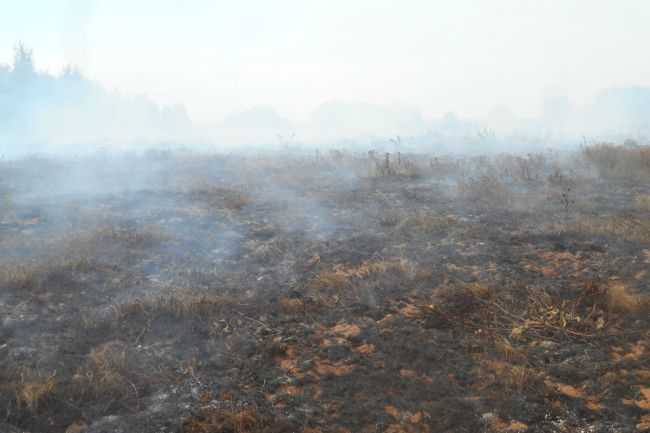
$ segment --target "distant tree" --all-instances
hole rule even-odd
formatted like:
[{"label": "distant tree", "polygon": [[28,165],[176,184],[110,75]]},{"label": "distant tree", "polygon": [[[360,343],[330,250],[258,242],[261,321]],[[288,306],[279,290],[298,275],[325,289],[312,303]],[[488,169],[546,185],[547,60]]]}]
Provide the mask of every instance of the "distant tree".
[{"label": "distant tree", "polygon": [[20,77],[28,76],[34,74],[34,67],[33,54],[32,50],[28,48],[20,41],[14,48],[13,71],[14,74]]},{"label": "distant tree", "polygon": [[3,64],[0,64],[0,89],[1,89],[8,85],[8,81],[7,81],[10,76],[11,72],[11,68],[7,65]]},{"label": "distant tree", "polygon": [[60,74],[61,78],[69,80],[83,80],[84,78],[83,73],[79,67],[70,63],[68,63],[62,70]]}]

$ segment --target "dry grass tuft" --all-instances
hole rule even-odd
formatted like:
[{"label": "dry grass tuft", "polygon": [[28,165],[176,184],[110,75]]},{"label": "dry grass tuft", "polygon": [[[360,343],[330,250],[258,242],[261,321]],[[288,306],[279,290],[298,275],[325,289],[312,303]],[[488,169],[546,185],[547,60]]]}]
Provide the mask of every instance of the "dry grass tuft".
[{"label": "dry grass tuft", "polygon": [[521,341],[534,337],[538,338],[563,335],[570,338],[590,338],[596,336],[599,330],[604,331],[609,323],[614,323],[613,319],[619,320],[624,318],[625,313],[646,313],[650,304],[650,300],[646,295],[633,293],[629,287],[623,284],[603,285],[590,280],[584,284],[576,296],[564,297],[550,294],[544,290],[534,289],[528,295],[528,303],[523,312],[507,313],[512,318],[518,318],[512,321],[510,338]]},{"label": "dry grass tuft", "polygon": [[344,292],[350,292],[353,286],[348,277],[339,272],[325,271],[315,275],[305,286],[308,298],[318,306],[327,308],[332,307],[338,303]]},{"label": "dry grass tuft", "polygon": [[650,146],[621,146],[608,143],[601,143],[590,146],[584,146],[582,149],[583,156],[588,163],[596,167],[601,175],[606,178],[611,178],[632,183],[645,183],[650,177]]},{"label": "dry grass tuft", "polygon": [[195,294],[183,291],[177,291],[166,297],[162,297],[157,299],[154,307],[157,314],[163,312],[178,317],[199,317],[203,318],[211,316],[216,310],[218,306],[229,300],[221,296],[207,294],[203,293],[199,294]]},{"label": "dry grass tuft", "polygon": [[124,228],[112,225],[109,225],[85,232],[82,232],[72,236],[70,239],[70,245],[84,246],[92,248],[98,245],[104,245],[119,244],[129,248],[141,247],[153,244],[159,242],[163,237],[160,231],[154,227],[146,227],[138,229],[132,228]]},{"label": "dry grass tuft", "polygon": [[504,355],[506,360],[510,360],[510,359],[521,362],[527,360],[527,356],[523,350],[515,345],[513,343],[509,338],[501,337],[495,341],[495,348],[499,351]]},{"label": "dry grass tuft", "polygon": [[10,206],[11,204],[10,194],[8,190],[2,185],[0,185],[0,216],[2,216],[7,210]]},{"label": "dry grass tuft", "polygon": [[473,355],[476,365],[474,372],[478,378],[474,385],[475,388],[480,389],[495,386],[502,388],[503,392],[507,394],[513,391],[520,392],[525,388],[530,386],[534,383],[535,375],[534,371],[524,365],[520,365],[512,364],[508,362],[482,355]]},{"label": "dry grass tuft", "polygon": [[45,377],[39,376],[31,376],[23,372],[19,381],[14,382],[11,386],[15,397],[15,400],[18,405],[25,404],[30,412],[35,413],[37,412],[39,402],[46,396],[54,392],[57,385],[57,381],[54,374]]},{"label": "dry grass tuft", "polygon": [[483,300],[491,296],[493,292],[493,288],[485,284],[479,283],[473,283],[460,286],[449,285],[445,284],[437,287],[433,295],[433,301],[435,305],[442,308],[446,312],[458,317],[469,317],[474,316],[474,313],[479,312],[479,308],[484,306]]},{"label": "dry grass tuft", "polygon": [[464,199],[468,201],[481,201],[485,202],[500,201],[506,200],[511,195],[505,185],[496,177],[490,174],[485,174],[479,176],[461,180],[458,184],[457,187],[459,195]]},{"label": "dry grass tuft", "polygon": [[335,288],[341,290],[348,290],[352,288],[351,282],[343,275],[337,272],[325,271],[317,274],[307,285],[309,289],[320,289]]},{"label": "dry grass tuft", "polygon": [[152,225],[139,228],[126,228],[115,225],[105,225],[94,229],[81,231],[72,234],[56,244],[51,245],[51,254],[69,260],[80,257],[97,262],[109,260],[113,262],[128,260],[141,254],[148,249],[159,245],[164,236],[160,230]]},{"label": "dry grass tuft", "polygon": [[633,293],[632,289],[627,285],[619,283],[608,285],[601,284],[594,282],[587,282],[580,290],[577,303],[587,309],[596,310],[605,310],[611,312],[637,312],[648,305],[650,300],[647,295],[637,293]]},{"label": "dry grass tuft", "polygon": [[156,318],[169,317],[177,319],[183,318],[188,320],[203,319],[212,316],[219,307],[234,300],[234,298],[203,293],[193,293],[181,290],[177,290],[166,296],[160,296],[148,302],[145,302],[137,300],[117,306],[113,308],[115,324],[122,325],[133,322],[147,322]]},{"label": "dry grass tuft", "polygon": [[280,300],[282,308],[285,314],[300,314],[305,311],[305,307],[304,303],[301,299],[295,298],[288,298]]},{"label": "dry grass tuft", "polygon": [[9,290],[17,291],[32,290],[38,289],[42,283],[42,278],[38,273],[36,267],[26,266],[17,266],[16,268],[4,270],[1,275],[1,281],[3,286]]},{"label": "dry grass tuft", "polygon": [[0,285],[9,290],[18,291],[33,291],[38,290],[45,285],[52,284],[56,286],[65,286],[69,287],[71,283],[79,279],[84,274],[99,273],[114,270],[108,265],[101,264],[85,257],[75,256],[67,259],[44,262],[19,265],[8,265],[0,274]]},{"label": "dry grass tuft", "polygon": [[375,171],[371,177],[387,179],[416,179],[422,175],[421,169],[404,157],[398,152],[397,155],[393,155],[386,153],[383,158],[375,157]]},{"label": "dry grass tuft", "polygon": [[244,408],[231,411],[227,411],[216,409],[210,409],[189,417],[184,420],[180,428],[180,432],[185,433],[286,433],[292,431],[289,427],[283,420],[262,414],[256,408]]},{"label": "dry grass tuft", "polygon": [[647,308],[650,303],[650,299],[645,294],[632,293],[630,287],[623,284],[614,284],[607,289],[607,306],[611,311],[626,312],[636,312],[643,308]]},{"label": "dry grass tuft", "polygon": [[242,192],[247,189],[247,185],[241,185],[241,189],[213,186],[201,181],[197,181],[191,186],[190,197],[195,201],[204,203],[213,208],[222,209],[233,211],[241,211],[251,205],[252,201],[248,195]]},{"label": "dry grass tuft", "polygon": [[553,234],[560,234],[577,235],[585,237],[611,236],[620,237],[630,242],[650,242],[650,220],[639,218],[610,218],[606,219],[595,219],[593,220],[583,219],[575,221],[567,225],[563,224],[553,224],[545,226],[544,230]]},{"label": "dry grass tuft", "polygon": [[391,259],[372,262],[365,261],[359,266],[354,268],[338,270],[338,274],[344,275],[350,277],[362,279],[372,277],[383,277],[388,275],[405,276],[410,276],[414,274],[414,269],[408,261],[404,259]]},{"label": "dry grass tuft", "polygon": [[422,280],[432,279],[438,275],[438,270],[435,266],[431,265],[430,266],[426,266],[420,269],[415,273],[414,278],[415,279],[419,281]]},{"label": "dry grass tuft", "polygon": [[526,309],[527,317],[529,317],[529,325],[534,324],[540,324],[547,327],[554,327],[564,329],[572,329],[580,326],[582,319],[576,308],[575,302],[567,299],[560,299],[543,290],[536,290],[529,294],[529,302]]},{"label": "dry grass tuft", "polygon": [[421,233],[437,233],[445,231],[453,227],[456,223],[456,219],[451,216],[441,216],[437,217],[425,216],[421,216],[414,212],[397,225],[396,229],[400,231],[415,231]]},{"label": "dry grass tuft", "polygon": [[137,361],[132,355],[128,346],[118,340],[112,340],[91,349],[88,355],[88,364],[72,377],[70,384],[70,392],[80,403],[101,413],[112,407],[122,407],[133,411],[140,407],[140,397],[138,389],[134,382],[139,375],[137,365]]},{"label": "dry grass tuft", "polygon": [[234,190],[230,189],[215,187],[209,192],[210,202],[231,210],[240,211],[249,206],[251,202],[250,198]]}]

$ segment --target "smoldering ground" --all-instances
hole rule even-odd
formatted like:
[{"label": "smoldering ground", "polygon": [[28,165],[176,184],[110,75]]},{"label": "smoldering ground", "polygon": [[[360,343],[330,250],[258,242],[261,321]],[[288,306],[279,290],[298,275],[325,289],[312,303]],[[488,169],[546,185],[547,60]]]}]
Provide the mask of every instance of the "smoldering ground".
[{"label": "smoldering ground", "polygon": [[220,154],[185,151],[103,154],[87,157],[29,157],[1,162],[0,265],[1,276],[0,397],[4,428],[17,431],[167,431],[198,432],[305,431],[542,431],[594,429],[633,431],[644,426],[647,401],[648,269],[650,159],[647,146],[599,144],[574,152],[455,157],[429,154],[345,151]]}]

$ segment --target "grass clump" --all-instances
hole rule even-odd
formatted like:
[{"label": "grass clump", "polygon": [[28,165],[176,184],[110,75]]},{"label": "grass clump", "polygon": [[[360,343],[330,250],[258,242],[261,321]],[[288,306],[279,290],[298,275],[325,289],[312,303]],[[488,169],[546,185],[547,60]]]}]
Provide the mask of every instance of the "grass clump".
[{"label": "grass clump", "polygon": [[57,385],[57,380],[54,374],[44,376],[33,374],[23,371],[20,375],[20,379],[14,382],[11,387],[14,395],[14,401],[17,406],[25,405],[29,412],[35,414],[38,409],[39,402],[49,395],[53,394]]},{"label": "grass clump", "polygon": [[637,312],[650,306],[650,298],[646,295],[633,292],[630,287],[623,284],[614,284],[608,287],[606,295],[606,304],[609,310],[615,312]]},{"label": "grass clump", "polygon": [[304,303],[301,299],[295,298],[287,298],[280,301],[282,309],[285,314],[299,314],[305,312],[305,307]]},{"label": "grass clump", "polygon": [[211,409],[205,410],[197,414],[192,415],[186,418],[179,429],[180,433],[287,433],[291,431],[290,426],[281,419],[261,413],[257,408],[241,408],[232,410]]},{"label": "grass clump", "polygon": [[619,145],[608,143],[601,143],[582,147],[582,154],[587,163],[595,167],[604,178],[615,179],[632,183],[646,182],[650,177],[650,146],[646,145],[635,145],[631,146]]},{"label": "grass clump", "polygon": [[205,293],[194,293],[183,290],[176,290],[167,295],[160,296],[148,301],[135,300],[113,308],[114,327],[124,327],[134,323],[150,323],[156,320],[169,318],[178,319],[184,319],[189,321],[206,319],[210,317],[222,306],[232,302],[234,298],[227,297]]},{"label": "grass clump", "polygon": [[348,290],[352,288],[352,284],[347,277],[339,273],[330,271],[325,271],[317,273],[314,277],[307,285],[308,289],[324,289],[333,288],[341,290]]},{"label": "grass clump", "polygon": [[435,217],[429,216],[423,216],[416,212],[412,212],[397,225],[396,229],[400,231],[413,231],[419,233],[438,233],[443,232],[455,226],[457,221],[453,216],[439,216]]},{"label": "grass clump", "polygon": [[506,200],[510,195],[505,185],[495,176],[491,174],[484,174],[476,177],[471,177],[462,180],[458,183],[457,188],[460,197],[465,200],[473,202],[478,201],[490,202]]},{"label": "grass clump", "polygon": [[593,219],[583,219],[572,221],[567,224],[561,224],[557,223],[546,225],[544,230],[553,234],[576,235],[588,238],[601,237],[619,237],[629,242],[639,242],[643,243],[650,242],[650,220],[635,217],[625,218],[610,217],[605,219],[601,218]]},{"label": "grass clump", "polygon": [[506,395],[512,392],[522,392],[523,389],[533,386],[535,377],[535,371],[524,364],[515,364],[496,358],[485,355],[476,354],[473,358],[476,365],[474,369],[474,373],[477,378],[473,386],[479,390],[484,388],[495,387],[500,388]]}]

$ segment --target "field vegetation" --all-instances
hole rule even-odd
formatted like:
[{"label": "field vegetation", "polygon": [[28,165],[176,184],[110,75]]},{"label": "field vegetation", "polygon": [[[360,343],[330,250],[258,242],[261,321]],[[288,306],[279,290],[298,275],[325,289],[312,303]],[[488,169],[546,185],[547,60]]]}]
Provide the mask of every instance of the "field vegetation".
[{"label": "field vegetation", "polygon": [[575,152],[453,157],[443,155],[337,151],[311,154],[295,151],[227,155],[169,151],[77,158],[32,157],[0,161],[0,431],[19,432],[335,433],[500,432],[637,432],[650,430],[650,146],[604,143],[585,146]]}]

